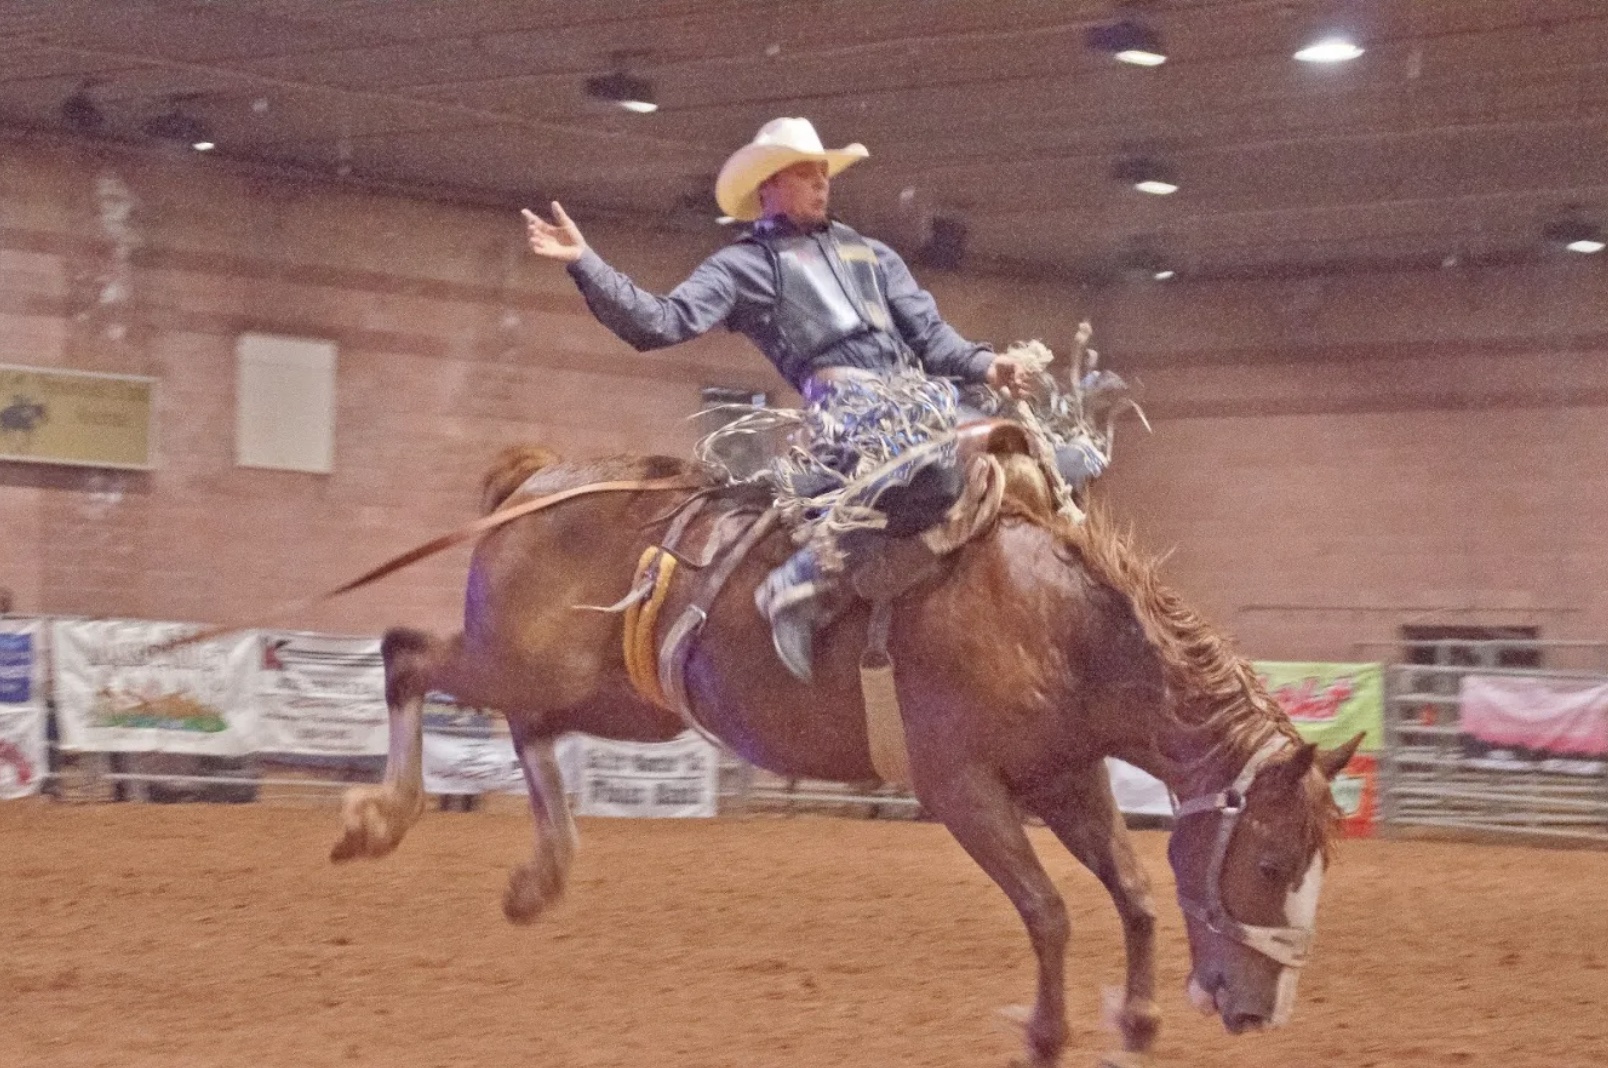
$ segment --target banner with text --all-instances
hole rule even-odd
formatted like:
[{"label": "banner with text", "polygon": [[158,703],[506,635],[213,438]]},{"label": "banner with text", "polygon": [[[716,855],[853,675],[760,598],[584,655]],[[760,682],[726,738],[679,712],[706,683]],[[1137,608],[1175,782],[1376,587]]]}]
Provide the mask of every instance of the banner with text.
[{"label": "banner with text", "polygon": [[423,771],[425,792],[432,794],[450,794],[523,793],[526,788],[522,770],[509,737],[505,734],[479,737],[450,734],[426,730],[423,736]]},{"label": "banner with text", "polygon": [[0,365],[0,459],[106,467],[144,469],[151,467],[152,420],[155,378],[58,369]]},{"label": "banner with text", "polygon": [[1536,770],[1587,776],[1601,776],[1608,756],[1608,681],[1594,678],[1550,678],[1468,675],[1460,681],[1459,712],[1464,754],[1472,765],[1504,770]]},{"label": "banner with text", "polygon": [[152,651],[157,644],[195,632],[195,625],[121,620],[56,621],[51,629],[54,687],[62,749],[83,751],[154,752],[239,756],[255,749],[256,733],[254,690],[259,652],[258,633],[248,632],[160,652]]},{"label": "banner with text", "polygon": [[1106,758],[1105,765],[1118,811],[1129,815],[1170,816],[1173,810],[1170,792],[1162,782],[1141,769],[1115,758]]},{"label": "banner with text", "polygon": [[501,792],[522,793],[525,789],[523,773],[505,723],[500,716],[457,704],[450,696],[433,692],[426,700],[423,728],[423,771],[425,791],[432,794],[479,794]]},{"label": "banner with text", "polygon": [[1339,745],[1361,731],[1366,734],[1359,751],[1377,751],[1382,743],[1383,705],[1383,665],[1376,663],[1345,664],[1257,661],[1253,665],[1271,694],[1305,740],[1327,747]]},{"label": "banner with text", "polygon": [[[1256,661],[1252,666],[1304,738],[1325,746],[1339,745],[1360,731],[1366,734],[1360,750],[1376,751],[1382,740],[1383,694],[1383,667],[1379,663],[1337,664]],[[1120,812],[1138,815],[1164,815],[1172,811],[1166,786],[1143,771],[1118,761],[1108,760],[1108,769]],[[1331,785],[1337,800],[1349,817],[1361,806],[1358,798],[1371,789],[1373,764],[1359,756]]]},{"label": "banner with text", "polygon": [[257,682],[258,730],[255,749],[267,753],[338,757],[382,755],[387,752],[389,724],[379,639],[342,637],[295,632],[265,632],[262,636],[262,663]]},{"label": "banner with text", "polygon": [[38,793],[47,769],[45,732],[44,663],[41,646],[45,630],[39,621],[31,619],[0,619],[0,800],[14,799]]},{"label": "banner with text", "polygon": [[574,778],[565,780],[567,789],[578,797],[576,812],[581,815],[625,817],[714,817],[717,808],[718,754],[713,746],[689,731],[670,742],[659,744],[624,743],[583,736],[574,743],[567,762]]}]

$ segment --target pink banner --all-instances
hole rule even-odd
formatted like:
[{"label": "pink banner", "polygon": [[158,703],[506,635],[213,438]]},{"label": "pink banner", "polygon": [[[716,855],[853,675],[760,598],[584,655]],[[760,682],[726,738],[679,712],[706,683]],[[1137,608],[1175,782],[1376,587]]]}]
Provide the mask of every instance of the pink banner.
[{"label": "pink banner", "polygon": [[1470,675],[1463,678],[1460,693],[1462,731],[1487,745],[1539,751],[1561,756],[1608,756],[1608,681],[1551,679]]}]

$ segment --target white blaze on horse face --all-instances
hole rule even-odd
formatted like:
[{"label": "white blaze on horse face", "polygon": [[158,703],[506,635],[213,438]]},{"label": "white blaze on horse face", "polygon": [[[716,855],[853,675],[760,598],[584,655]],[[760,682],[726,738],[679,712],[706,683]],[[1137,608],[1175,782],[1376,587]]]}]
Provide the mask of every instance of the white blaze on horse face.
[{"label": "white blaze on horse face", "polygon": [[[1314,926],[1324,874],[1322,855],[1315,854],[1307,871],[1298,885],[1287,894],[1285,905],[1286,926],[1310,931]],[[1300,969],[1286,967],[1281,970],[1276,992],[1274,1013],[1271,1022],[1276,1027],[1287,1023],[1293,1011]]]},{"label": "white blaze on horse face", "polygon": [[1323,858],[1315,853],[1304,876],[1294,889],[1288,892],[1285,904],[1286,925],[1293,928],[1310,929],[1315,925],[1316,913],[1324,876]]}]

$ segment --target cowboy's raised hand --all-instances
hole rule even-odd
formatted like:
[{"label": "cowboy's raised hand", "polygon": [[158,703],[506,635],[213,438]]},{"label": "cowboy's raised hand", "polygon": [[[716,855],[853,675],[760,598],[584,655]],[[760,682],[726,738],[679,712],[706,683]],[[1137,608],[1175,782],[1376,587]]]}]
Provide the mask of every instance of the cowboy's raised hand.
[{"label": "cowboy's raised hand", "polygon": [[1020,392],[1028,383],[1028,377],[1022,365],[1012,358],[1004,356],[996,356],[986,371],[986,381],[989,386],[996,389],[1008,389]]},{"label": "cowboy's raised hand", "polygon": [[549,223],[528,209],[522,209],[522,214],[526,221],[530,248],[538,255],[565,263],[577,261],[588,247],[577,225],[572,221],[559,203],[555,200],[551,205],[555,223]]}]

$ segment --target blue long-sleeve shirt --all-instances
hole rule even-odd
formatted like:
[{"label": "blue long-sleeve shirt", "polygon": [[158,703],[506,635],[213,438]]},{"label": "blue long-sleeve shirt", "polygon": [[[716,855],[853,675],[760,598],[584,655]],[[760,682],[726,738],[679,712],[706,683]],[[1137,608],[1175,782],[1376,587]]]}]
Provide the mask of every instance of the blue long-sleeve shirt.
[{"label": "blue long-sleeve shirt", "polygon": [[[761,322],[773,312],[777,298],[775,274],[766,249],[753,241],[738,241],[712,254],[665,297],[645,291],[589,249],[567,268],[597,320],[640,352],[673,345],[701,335],[720,325],[744,334],[763,350]],[[811,369],[840,366],[879,370],[900,366],[900,341],[930,375],[981,383],[995,354],[986,346],[966,340],[940,317],[935,301],[915,280],[901,257],[884,243],[865,238],[876,255],[877,269],[898,338],[880,331],[866,331],[841,340],[812,361]],[[766,352],[767,358],[780,369],[783,354]],[[825,241],[824,230],[816,240]]]}]

